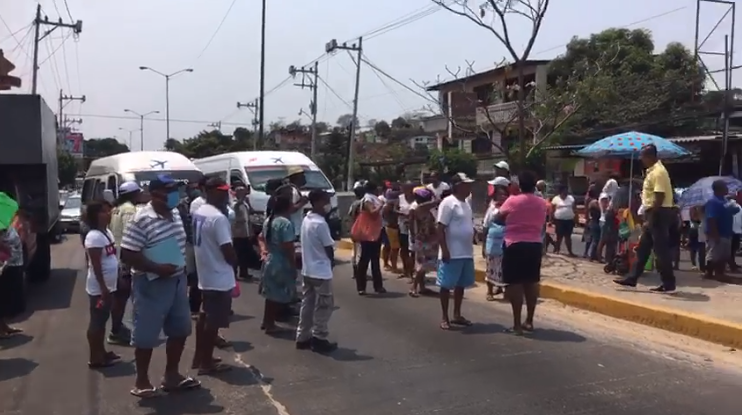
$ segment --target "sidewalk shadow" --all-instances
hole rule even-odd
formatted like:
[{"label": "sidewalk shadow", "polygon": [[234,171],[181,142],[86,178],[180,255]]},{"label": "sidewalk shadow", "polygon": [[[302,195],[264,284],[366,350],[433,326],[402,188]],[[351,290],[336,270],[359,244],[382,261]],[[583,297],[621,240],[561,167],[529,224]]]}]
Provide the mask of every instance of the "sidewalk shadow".
[{"label": "sidewalk shadow", "polygon": [[15,318],[11,319],[10,322],[21,322],[26,320],[32,316],[34,312],[39,311],[58,310],[70,308],[72,297],[77,280],[78,270],[70,269],[54,269],[48,281],[43,284],[30,284],[26,294],[28,299],[27,310],[23,313]]},{"label": "sidewalk shadow", "polygon": [[18,333],[4,340],[0,345],[0,350],[6,350],[21,346],[31,342],[33,340],[33,336],[28,335],[24,333]]},{"label": "sidewalk shadow", "polygon": [[453,325],[451,325],[451,331],[459,331],[463,334],[469,335],[482,334],[489,334],[502,333],[505,331],[505,327],[498,323],[474,323],[472,326],[464,327]]},{"label": "sidewalk shadow", "polygon": [[98,370],[104,377],[109,378],[128,377],[136,374],[135,360],[131,360],[129,361],[119,361],[116,365],[106,368]]},{"label": "sidewalk shadow", "polygon": [[531,339],[540,341],[553,342],[581,343],[587,340],[585,337],[573,332],[556,329],[546,328],[536,328],[533,332],[524,334],[524,337]]},{"label": "sidewalk shadow", "polygon": [[9,359],[0,359],[0,382],[20,377],[23,377],[31,373],[39,364],[35,362],[24,358],[11,358]]},{"label": "sidewalk shadow", "polygon": [[174,394],[167,394],[156,399],[146,399],[138,401],[138,407],[145,408],[152,410],[146,415],[168,415],[213,414],[224,413],[225,407],[213,403],[215,399],[210,390],[202,387],[198,389]]},{"label": "sidewalk shadow", "polygon": [[222,381],[233,386],[254,386],[262,382],[269,383],[269,381],[264,379],[254,368],[241,366],[231,366],[231,370],[217,374],[209,375],[209,377]]},{"label": "sidewalk shadow", "polygon": [[232,341],[232,349],[237,353],[243,353],[254,349],[253,345],[249,342],[248,341],[234,340],[236,341]]},{"label": "sidewalk shadow", "polygon": [[365,296],[370,299],[393,299],[405,297],[408,295],[406,293],[390,291],[386,291],[388,292],[382,294],[374,293],[369,293]]},{"label": "sidewalk shadow", "polygon": [[653,295],[664,296],[668,298],[687,301],[702,302],[706,302],[710,301],[710,297],[706,294],[681,291],[677,291],[670,293],[656,293],[648,290],[649,286],[645,289],[623,288],[616,289],[616,291],[621,292],[627,292],[639,294],[649,294]]},{"label": "sidewalk shadow", "polygon": [[247,321],[251,320],[255,318],[254,316],[245,315],[234,313],[236,314],[231,315],[230,317],[230,321],[231,323],[235,323],[243,321]]},{"label": "sidewalk shadow", "polygon": [[356,349],[351,349],[342,347],[338,347],[335,351],[328,353],[320,353],[320,355],[329,357],[337,361],[346,362],[368,361],[374,359],[372,356],[364,355],[358,353]]}]

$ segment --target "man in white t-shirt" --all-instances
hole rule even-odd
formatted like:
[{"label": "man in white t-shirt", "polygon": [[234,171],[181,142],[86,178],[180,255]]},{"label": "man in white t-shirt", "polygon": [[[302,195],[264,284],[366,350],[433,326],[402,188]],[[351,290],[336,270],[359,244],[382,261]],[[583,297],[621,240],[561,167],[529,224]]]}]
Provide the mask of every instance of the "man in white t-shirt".
[{"label": "man in white t-shirt", "polygon": [[438,172],[434,171],[430,173],[430,183],[425,187],[433,193],[436,200],[441,200],[443,193],[449,191],[451,188],[449,184],[445,182],[441,181],[440,177]]},{"label": "man in white t-shirt", "polygon": [[219,363],[213,359],[213,352],[217,341],[219,329],[229,327],[232,301],[232,291],[236,285],[234,269],[238,262],[232,243],[231,225],[224,212],[229,200],[229,187],[223,179],[213,178],[207,181],[204,188],[206,194],[205,203],[196,210],[192,216],[194,253],[198,278],[198,284],[202,297],[202,307],[196,327],[196,347],[192,366],[199,369],[199,374],[209,374],[229,370],[229,366]]},{"label": "man in white t-shirt", "polygon": [[334,259],[334,241],[331,235],[329,226],[325,220],[325,216],[331,207],[329,194],[321,190],[312,190],[309,194],[309,198],[312,208],[303,221],[300,232],[302,263],[302,298],[299,322],[297,328],[296,349],[311,349],[316,352],[323,353],[331,352],[337,348],[337,344],[331,342],[327,339],[329,334],[328,325],[334,306],[334,300],[332,286]]},{"label": "man in white t-shirt", "polygon": [[[465,289],[475,284],[474,266],[474,252],[473,248],[474,234],[473,212],[466,198],[470,197],[473,180],[463,173],[456,173],[451,180],[453,194],[445,198],[440,204],[437,211],[438,237],[440,244],[439,257],[440,261],[437,276],[437,283],[440,288],[440,298],[442,310],[442,321],[440,327],[445,330],[449,329],[451,325],[468,326],[473,324],[460,313]],[[449,300],[451,291],[454,292],[454,302],[453,319],[449,320]]]}]

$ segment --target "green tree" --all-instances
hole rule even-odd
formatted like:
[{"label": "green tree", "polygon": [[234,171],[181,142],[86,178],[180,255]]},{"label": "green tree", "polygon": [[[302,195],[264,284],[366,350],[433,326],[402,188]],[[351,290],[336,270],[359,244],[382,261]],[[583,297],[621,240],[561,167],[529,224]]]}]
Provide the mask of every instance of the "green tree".
[{"label": "green tree", "polygon": [[[679,43],[669,43],[663,52],[657,53],[649,30],[638,29],[634,30],[612,28],[592,35],[588,38],[573,38],[567,47],[566,53],[551,62],[549,69],[549,78],[569,81],[560,86],[560,93],[570,93],[590,82],[589,90],[593,93],[583,96],[580,111],[568,121],[558,135],[559,141],[565,142],[572,138],[580,141],[587,137],[600,138],[607,135],[633,129],[663,136],[698,134],[700,127],[699,117],[683,116],[700,111],[703,106],[705,75],[689,50]],[[615,53],[615,59],[605,63],[597,76],[587,77],[574,68],[584,67],[598,56]]]},{"label": "green tree", "polygon": [[[340,116],[339,116],[336,122],[337,126],[343,128],[350,128],[350,127],[354,120],[352,114],[344,114]],[[356,117],[355,122],[356,127],[358,124],[358,120]]]},{"label": "green tree", "polygon": [[428,168],[442,173],[451,174],[462,172],[471,177],[477,176],[477,159],[470,153],[465,152],[458,149],[449,149],[442,152],[439,150],[433,150],[430,155],[428,161]]},{"label": "green tree", "polygon": [[376,122],[373,127],[376,134],[380,137],[389,137],[391,133],[391,126],[386,121],[382,120],[377,122]]},{"label": "green tree", "polygon": [[121,143],[114,138],[99,138],[95,139],[84,140],[84,156],[90,158],[96,158],[105,157],[130,151],[127,145]]},{"label": "green tree", "polygon": [[61,186],[74,185],[78,170],[78,166],[77,161],[71,154],[64,150],[58,148],[57,152],[58,178]]}]

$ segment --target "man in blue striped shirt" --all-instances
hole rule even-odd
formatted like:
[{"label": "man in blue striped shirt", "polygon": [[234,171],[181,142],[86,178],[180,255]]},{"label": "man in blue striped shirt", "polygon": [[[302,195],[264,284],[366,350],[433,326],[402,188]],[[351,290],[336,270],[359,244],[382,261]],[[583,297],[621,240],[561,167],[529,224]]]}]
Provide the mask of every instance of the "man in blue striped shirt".
[{"label": "man in blue striped shirt", "polygon": [[[180,199],[177,182],[164,173],[149,183],[151,202],[140,209],[135,215],[124,233],[121,244],[122,251],[121,260],[132,268],[133,282],[132,292],[133,320],[132,344],[135,348],[135,355],[137,374],[133,395],[144,398],[159,395],[162,391],[192,389],[200,386],[200,381],[182,375],[179,371],[179,365],[186,340],[192,331],[187,291],[187,278],[185,274],[185,259],[186,233],[177,208]],[[161,330],[167,336],[166,357],[166,368],[161,388],[155,388],[150,381],[148,372],[153,348],[157,345]]]}]

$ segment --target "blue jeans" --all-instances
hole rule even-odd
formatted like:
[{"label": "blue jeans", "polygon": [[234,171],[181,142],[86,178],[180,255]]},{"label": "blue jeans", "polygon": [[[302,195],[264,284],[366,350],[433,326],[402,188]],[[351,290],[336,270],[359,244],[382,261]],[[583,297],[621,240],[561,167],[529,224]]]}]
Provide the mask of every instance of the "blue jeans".
[{"label": "blue jeans", "polygon": [[601,229],[599,225],[588,225],[585,231],[585,250],[583,256],[590,259],[597,260],[599,254],[597,249],[601,238]]},{"label": "blue jeans", "polygon": [[137,275],[133,277],[132,296],[133,329],[131,339],[132,346],[143,349],[151,349],[158,345],[161,331],[166,337],[183,338],[190,336],[192,329],[188,296],[187,279],[185,273],[170,277],[161,277],[150,281],[145,275]]}]

